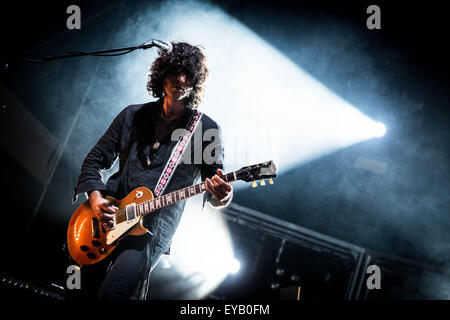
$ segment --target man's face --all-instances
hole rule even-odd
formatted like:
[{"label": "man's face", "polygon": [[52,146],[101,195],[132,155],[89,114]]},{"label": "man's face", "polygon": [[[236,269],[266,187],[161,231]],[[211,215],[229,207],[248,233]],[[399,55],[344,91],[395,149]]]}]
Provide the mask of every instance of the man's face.
[{"label": "man's face", "polygon": [[189,96],[192,90],[191,82],[184,72],[181,72],[177,74],[168,74],[165,78],[163,84],[164,90],[167,96],[175,100],[181,100]]}]

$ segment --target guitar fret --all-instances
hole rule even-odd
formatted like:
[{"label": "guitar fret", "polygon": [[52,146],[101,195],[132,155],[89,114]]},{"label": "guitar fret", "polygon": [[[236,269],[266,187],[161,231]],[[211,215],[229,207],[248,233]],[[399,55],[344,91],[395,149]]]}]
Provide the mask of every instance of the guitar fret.
[{"label": "guitar fret", "polygon": [[201,182],[201,183],[181,189],[148,201],[143,203],[139,205],[139,215],[144,214],[163,207],[173,204],[177,202],[206,191],[206,186],[205,182]]},{"label": "guitar fret", "polygon": [[[203,181],[195,185],[189,186],[159,197],[152,200],[147,201],[137,205],[138,207],[136,210],[137,215],[144,215],[157,209],[173,204],[177,202],[196,195],[203,192],[207,190],[206,186],[206,182]],[[232,172],[222,176],[222,179],[228,182],[236,180],[236,172]]]}]

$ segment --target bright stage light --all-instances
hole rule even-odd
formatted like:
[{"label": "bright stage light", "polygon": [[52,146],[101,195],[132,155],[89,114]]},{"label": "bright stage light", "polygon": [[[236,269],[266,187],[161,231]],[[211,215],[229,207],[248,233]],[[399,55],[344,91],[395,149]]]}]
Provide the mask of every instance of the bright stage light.
[{"label": "bright stage light", "polygon": [[384,124],[382,123],[376,123],[374,126],[374,136],[376,137],[380,137],[384,136],[386,132],[386,128]]},{"label": "bright stage light", "polygon": [[232,248],[230,235],[226,225],[225,221],[219,212],[214,211],[206,204],[204,210],[201,210],[202,203],[202,197],[198,197],[190,200],[187,204],[179,227],[173,239],[171,253],[174,269],[185,279],[186,283],[190,283],[192,289],[187,298],[196,299],[202,298],[217,287],[225,278],[228,274],[237,272],[240,267],[239,261],[235,260]]},{"label": "bright stage light", "polygon": [[230,262],[228,268],[230,274],[235,274],[239,271],[240,267],[240,263],[237,259],[233,258]]}]

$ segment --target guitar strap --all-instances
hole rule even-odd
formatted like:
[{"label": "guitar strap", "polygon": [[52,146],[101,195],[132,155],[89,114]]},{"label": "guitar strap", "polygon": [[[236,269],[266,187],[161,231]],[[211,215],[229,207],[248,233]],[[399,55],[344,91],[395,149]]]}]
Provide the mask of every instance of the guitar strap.
[{"label": "guitar strap", "polygon": [[190,119],[188,122],[184,135],[180,136],[176,145],[174,148],[170,157],[164,168],[155,188],[154,193],[158,198],[164,191],[169,182],[172,177],[174,172],[181,161],[182,157],[187,145],[199,123],[203,113],[195,109],[194,109]]}]

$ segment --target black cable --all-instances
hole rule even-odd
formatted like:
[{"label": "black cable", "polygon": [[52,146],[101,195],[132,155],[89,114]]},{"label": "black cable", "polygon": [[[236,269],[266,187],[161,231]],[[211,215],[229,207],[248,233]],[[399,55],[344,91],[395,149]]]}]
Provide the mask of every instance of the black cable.
[{"label": "black cable", "polygon": [[71,53],[78,54],[76,55],[80,54],[80,56],[86,55],[93,56],[118,56],[122,55],[127,54],[136,50],[137,49],[132,49],[125,51],[125,52],[113,54],[105,54],[97,53],[99,54],[93,53],[88,53],[79,51],[75,52],[69,52]]}]

